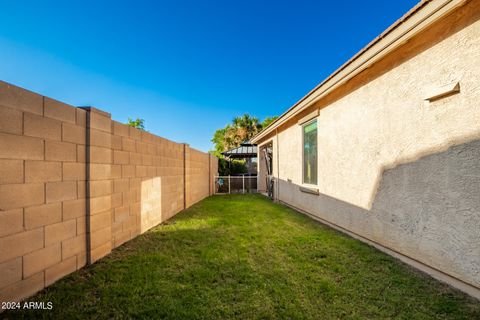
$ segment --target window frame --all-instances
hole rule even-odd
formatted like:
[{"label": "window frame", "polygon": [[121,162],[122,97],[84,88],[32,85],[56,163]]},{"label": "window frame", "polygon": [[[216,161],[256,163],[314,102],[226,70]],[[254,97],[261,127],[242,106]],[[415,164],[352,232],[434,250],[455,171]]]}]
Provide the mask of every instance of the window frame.
[{"label": "window frame", "polygon": [[[302,160],[301,165],[302,163],[302,185],[309,188],[318,188],[318,124],[317,117],[314,118],[301,124],[301,128],[302,142],[301,146]],[[316,184],[306,183],[305,180],[305,135],[304,128],[315,122],[316,124],[316,129],[317,139],[316,144],[317,144],[316,148],[317,156],[317,166],[316,171],[317,175],[316,180]]]}]

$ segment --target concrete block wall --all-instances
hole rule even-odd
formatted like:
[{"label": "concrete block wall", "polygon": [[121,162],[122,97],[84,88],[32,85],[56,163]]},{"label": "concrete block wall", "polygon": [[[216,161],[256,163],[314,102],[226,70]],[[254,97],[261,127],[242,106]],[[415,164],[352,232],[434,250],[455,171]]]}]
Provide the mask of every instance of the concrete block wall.
[{"label": "concrete block wall", "polygon": [[[112,177],[114,185],[112,203],[113,212],[112,221],[112,243],[114,247],[118,246],[139,234],[166,220],[185,208],[184,203],[184,144],[179,144],[137,129],[129,127],[113,120],[112,124],[113,132],[112,138],[115,142],[113,146],[113,172],[119,172]],[[207,179],[204,184],[208,185]]]},{"label": "concrete block wall", "polygon": [[111,115],[95,108],[87,107],[83,109],[87,112],[86,121],[86,127],[88,131],[87,155],[88,160],[87,182],[86,191],[88,200],[86,213],[88,229],[87,243],[88,251],[88,257],[89,262],[94,262],[111,252],[112,248],[112,220],[113,214],[112,210],[113,182],[112,180],[120,174],[113,165],[112,132]]},{"label": "concrete block wall", "polygon": [[15,301],[26,297],[85,265],[86,259],[85,170],[85,146],[86,142],[85,123],[85,111],[2,82],[0,82],[0,295],[2,301]]},{"label": "concrete block wall", "polygon": [[188,171],[186,176],[187,178],[187,189],[189,192],[187,193],[186,206],[188,207],[204,198],[212,193],[210,184],[205,184],[205,181],[209,181],[209,169],[210,163],[209,159],[210,155],[204,153],[194,149],[189,148],[188,152],[187,163],[187,167]]},{"label": "concrete block wall", "polygon": [[21,301],[66,275],[107,255],[115,248],[176,214],[188,206],[213,193],[213,176],[218,170],[216,158],[208,154],[192,149],[187,144],[179,144],[125,125],[112,120],[109,113],[91,107],[77,108],[0,81],[0,301]]}]

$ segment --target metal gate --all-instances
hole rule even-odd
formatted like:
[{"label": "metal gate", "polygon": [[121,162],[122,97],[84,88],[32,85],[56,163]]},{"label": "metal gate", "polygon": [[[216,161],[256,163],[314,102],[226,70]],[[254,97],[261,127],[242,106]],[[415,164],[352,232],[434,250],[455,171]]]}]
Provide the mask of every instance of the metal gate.
[{"label": "metal gate", "polygon": [[257,193],[257,176],[248,176],[245,175],[241,176],[214,176],[215,188],[215,194],[234,194]]}]

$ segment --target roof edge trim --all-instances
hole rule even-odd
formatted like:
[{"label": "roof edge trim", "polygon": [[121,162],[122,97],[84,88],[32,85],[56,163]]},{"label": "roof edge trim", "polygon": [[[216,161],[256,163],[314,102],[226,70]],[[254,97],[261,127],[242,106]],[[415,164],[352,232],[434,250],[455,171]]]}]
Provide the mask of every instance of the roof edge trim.
[{"label": "roof edge trim", "polygon": [[328,77],[263,130],[251,139],[251,143],[257,143],[275,129],[299,113],[373,64],[386,56],[392,51],[397,48],[416,35],[460,6],[464,4],[468,0],[423,0],[409,11],[392,25]]}]

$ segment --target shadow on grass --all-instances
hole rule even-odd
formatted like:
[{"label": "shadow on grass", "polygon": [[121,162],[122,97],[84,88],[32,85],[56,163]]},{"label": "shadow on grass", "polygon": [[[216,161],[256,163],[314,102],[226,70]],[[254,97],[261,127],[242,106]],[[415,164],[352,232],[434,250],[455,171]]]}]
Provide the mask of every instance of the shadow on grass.
[{"label": "shadow on grass", "polygon": [[255,195],[211,197],[186,210],[172,219],[116,249],[110,256],[63,279],[30,299],[32,301],[52,301],[54,310],[25,310],[3,314],[8,318],[97,318],[101,319],[114,318],[220,319],[231,318],[300,318],[319,319],[342,318],[384,318],[467,319],[480,318],[480,306],[478,302],[409,268],[375,249],[319,224],[292,210]]}]

